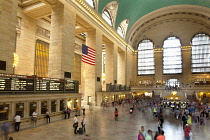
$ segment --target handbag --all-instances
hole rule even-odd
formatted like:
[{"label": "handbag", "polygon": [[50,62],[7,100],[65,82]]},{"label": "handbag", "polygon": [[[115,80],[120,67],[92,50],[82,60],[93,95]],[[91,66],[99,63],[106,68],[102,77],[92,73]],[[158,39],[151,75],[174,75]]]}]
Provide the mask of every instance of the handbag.
[{"label": "handbag", "polygon": [[192,137],[193,134],[190,130],[189,136]]},{"label": "handbag", "polygon": [[74,123],[73,125],[73,129],[74,128],[78,127],[78,123]]}]

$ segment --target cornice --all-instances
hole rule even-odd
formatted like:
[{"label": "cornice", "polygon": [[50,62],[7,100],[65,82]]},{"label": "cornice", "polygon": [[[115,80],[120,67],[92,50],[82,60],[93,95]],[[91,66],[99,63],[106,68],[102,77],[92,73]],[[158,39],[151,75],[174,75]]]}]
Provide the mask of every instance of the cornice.
[{"label": "cornice", "polygon": [[124,39],[120,36],[118,34],[113,28],[106,23],[106,21],[104,21],[101,15],[87,4],[85,1],[81,0],[66,0],[67,2],[73,6],[84,15],[84,16],[89,18],[92,22],[96,23],[96,24],[105,34],[106,32],[108,36],[112,38],[121,45],[119,46],[124,48],[121,49],[125,50],[126,46],[128,48],[127,50],[132,53],[134,52],[134,50],[130,45],[126,43]]}]

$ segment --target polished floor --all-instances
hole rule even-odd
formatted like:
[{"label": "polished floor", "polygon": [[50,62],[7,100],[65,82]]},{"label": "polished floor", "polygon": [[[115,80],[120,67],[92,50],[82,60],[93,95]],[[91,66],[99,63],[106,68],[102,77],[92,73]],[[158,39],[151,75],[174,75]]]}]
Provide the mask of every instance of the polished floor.
[{"label": "polished floor", "polygon": [[[157,129],[158,124],[156,120],[153,120],[150,109],[147,113],[148,114],[144,114],[136,110],[135,110],[133,114],[129,114],[129,106],[122,108],[118,106],[119,112],[119,121],[114,121],[114,108],[110,107],[103,109],[99,107],[94,107],[93,111],[86,110],[86,120],[87,118],[86,127],[86,132],[89,136],[88,138],[92,140],[137,140],[138,131],[143,124],[146,130],[150,129],[153,131],[153,135]],[[14,140],[74,140],[84,140],[85,135],[74,134],[72,124],[73,126],[73,113],[70,119],[64,120],[59,121],[29,129],[9,134],[9,136],[12,136]],[[184,140],[182,125],[181,120],[176,120],[172,117],[167,117],[169,118],[165,118],[165,122],[163,126],[163,130],[165,131],[166,140]],[[193,136],[192,140],[210,140],[210,120],[207,120],[205,125],[201,126],[195,123],[192,127]],[[79,122],[81,122],[82,116],[78,117]]]}]

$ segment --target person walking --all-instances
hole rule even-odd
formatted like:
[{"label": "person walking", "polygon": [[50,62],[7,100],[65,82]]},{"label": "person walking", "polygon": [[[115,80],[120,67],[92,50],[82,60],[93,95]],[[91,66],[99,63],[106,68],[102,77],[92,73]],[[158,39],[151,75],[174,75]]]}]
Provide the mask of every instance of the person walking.
[{"label": "person walking", "polygon": [[141,126],[141,131],[145,139],[146,135],[146,131],[144,130],[144,126]]},{"label": "person walking", "polygon": [[159,133],[161,134],[157,136],[156,140],[165,140],[164,131],[163,130]]},{"label": "person walking", "polygon": [[46,119],[47,123],[50,123],[50,113],[48,109],[47,108],[45,115],[46,115]]},{"label": "person walking", "polygon": [[37,127],[38,126],[37,123],[37,110],[35,110],[32,114],[32,120],[34,125],[33,126],[33,127]]},{"label": "person walking", "polygon": [[145,138],[145,140],[152,140],[153,139],[152,132],[150,129],[147,131],[147,134]]},{"label": "person walking", "polygon": [[20,115],[16,114],[15,119],[14,117],[15,123],[15,131],[17,131],[18,133],[20,126],[20,122],[21,118]]},{"label": "person walking", "polygon": [[69,108],[67,109],[68,119],[70,118],[71,109]]},{"label": "person walking", "polygon": [[143,135],[141,130],[139,130],[138,139],[139,140],[145,140],[144,136]]},{"label": "person walking", "polygon": [[81,124],[82,124],[82,128],[85,134],[86,130],[85,128],[86,120],[85,115],[83,115],[83,118]]},{"label": "person walking", "polygon": [[78,115],[75,115],[74,120],[74,134],[77,134],[78,121],[77,116]]},{"label": "person walking", "polygon": [[67,108],[64,108],[63,112],[64,114],[64,119],[66,119],[67,115]]},{"label": "person walking", "polygon": [[118,111],[116,107],[115,109],[115,113],[114,111],[115,117],[115,121],[118,121]]},{"label": "person walking", "polygon": [[12,124],[9,122],[4,122],[2,126],[2,131],[4,131],[5,140],[8,140],[9,131]]},{"label": "person walking", "polygon": [[185,140],[190,140],[190,134],[189,134],[191,130],[191,128],[187,123],[186,126],[184,128],[184,132]]}]

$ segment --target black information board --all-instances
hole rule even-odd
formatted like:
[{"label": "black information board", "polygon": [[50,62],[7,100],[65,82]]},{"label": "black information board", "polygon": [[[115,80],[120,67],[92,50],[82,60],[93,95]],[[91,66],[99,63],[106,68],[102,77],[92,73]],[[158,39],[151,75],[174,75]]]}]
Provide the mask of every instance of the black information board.
[{"label": "black information board", "polygon": [[37,79],[36,88],[37,91],[42,91],[40,90],[44,91],[42,90],[51,91],[57,91],[55,90],[59,91],[63,91],[64,89],[64,82],[62,81],[56,81],[41,79]]},{"label": "black information board", "polygon": [[0,78],[0,91],[33,91],[34,89],[34,79],[29,79],[17,78],[1,77]]}]

